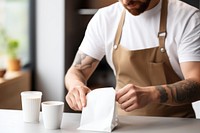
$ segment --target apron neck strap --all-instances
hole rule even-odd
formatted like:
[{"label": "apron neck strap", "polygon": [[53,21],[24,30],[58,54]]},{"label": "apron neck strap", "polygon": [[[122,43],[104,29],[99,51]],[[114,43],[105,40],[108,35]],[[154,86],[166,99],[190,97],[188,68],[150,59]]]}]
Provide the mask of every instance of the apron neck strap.
[{"label": "apron neck strap", "polygon": [[161,52],[165,52],[165,40],[167,36],[167,30],[166,32],[167,23],[167,19],[168,5],[168,0],[162,0],[161,17],[160,15],[160,28],[158,34],[159,42],[161,50]]},{"label": "apron neck strap", "polygon": [[118,27],[115,38],[114,43],[115,46],[118,46],[120,41],[121,37],[122,30],[125,19],[126,10],[124,9],[122,13]]}]

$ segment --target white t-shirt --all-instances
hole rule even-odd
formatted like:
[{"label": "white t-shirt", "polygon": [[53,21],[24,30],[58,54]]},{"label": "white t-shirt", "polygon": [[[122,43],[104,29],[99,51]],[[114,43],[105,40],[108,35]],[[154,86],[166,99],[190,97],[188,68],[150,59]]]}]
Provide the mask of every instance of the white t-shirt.
[{"label": "white t-shirt", "polygon": [[[167,30],[167,36],[165,45],[168,56],[171,64],[176,73],[183,79],[183,75],[180,68],[180,62],[196,61],[200,61],[200,11],[196,8],[189,5],[178,0],[169,0],[168,7]],[[117,29],[122,12],[124,8],[120,2],[114,4],[100,9],[98,11],[90,21],[86,30],[84,38],[79,48],[79,50],[88,55],[98,60],[101,60],[105,54],[108,63],[115,72],[112,60],[112,55],[114,40]],[[160,13],[162,0],[160,0],[159,4],[152,9],[143,13],[139,16],[135,16],[131,15],[127,10],[121,39],[121,44],[126,48],[130,50],[136,50],[157,47],[159,44],[157,36],[159,29],[160,17]]]}]

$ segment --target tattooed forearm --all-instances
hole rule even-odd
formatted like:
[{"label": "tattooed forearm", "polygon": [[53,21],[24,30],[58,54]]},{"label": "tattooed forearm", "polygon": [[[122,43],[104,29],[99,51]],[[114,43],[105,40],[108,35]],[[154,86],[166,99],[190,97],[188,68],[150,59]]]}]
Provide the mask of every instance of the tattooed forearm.
[{"label": "tattooed forearm", "polygon": [[158,91],[160,95],[160,102],[172,105],[179,105],[186,104],[200,100],[200,83],[193,80],[187,79],[189,80],[185,80],[172,84],[160,86],[156,86],[156,88]]},{"label": "tattooed forearm", "polygon": [[156,89],[159,91],[160,95],[160,102],[162,103],[166,103],[168,100],[168,95],[164,87],[160,86],[156,86]]},{"label": "tattooed forearm", "polygon": [[172,99],[174,102],[179,104],[190,103],[200,99],[200,83],[196,82],[192,80],[183,80],[185,81],[181,81],[167,86],[168,90],[169,88],[172,95]]},{"label": "tattooed forearm", "polygon": [[79,69],[83,70],[89,68],[91,68],[93,63],[97,61],[98,60],[94,59],[83,53],[78,52],[76,55],[75,59],[73,63],[73,67],[74,66]]}]

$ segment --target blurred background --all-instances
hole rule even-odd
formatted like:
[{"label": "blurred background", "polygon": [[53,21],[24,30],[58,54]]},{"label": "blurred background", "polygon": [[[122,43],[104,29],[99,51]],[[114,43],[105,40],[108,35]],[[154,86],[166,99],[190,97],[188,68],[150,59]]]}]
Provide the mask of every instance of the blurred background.
[{"label": "blurred background", "polygon": [[[72,63],[76,52],[83,38],[86,27],[89,21],[99,8],[106,6],[118,1],[119,0],[0,0],[0,71],[6,70],[4,77],[0,77],[0,108],[11,109],[21,109],[20,98],[20,92],[26,90],[37,90],[43,92],[43,101],[50,100],[56,100],[65,101],[65,96],[67,92],[64,85],[64,75]],[[115,84],[115,80],[112,71],[103,59],[95,72],[89,80],[88,85],[92,88],[114,86]],[[8,56],[12,51],[12,56],[15,55],[20,61],[20,69],[14,68],[8,68]],[[200,7],[200,0],[182,0],[198,8]],[[73,112],[66,104],[65,109],[66,112]],[[199,109],[200,113],[200,105],[196,104],[195,109]]]}]

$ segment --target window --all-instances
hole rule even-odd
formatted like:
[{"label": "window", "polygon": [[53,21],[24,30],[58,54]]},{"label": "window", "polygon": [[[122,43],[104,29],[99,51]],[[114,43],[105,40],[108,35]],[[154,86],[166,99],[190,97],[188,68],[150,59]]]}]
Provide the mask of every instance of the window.
[{"label": "window", "polygon": [[[3,31],[1,30],[5,31],[6,35],[10,37],[19,41],[19,46],[18,55],[21,60],[22,66],[26,65],[30,63],[30,54],[29,49],[30,45],[29,38],[29,4],[30,0],[0,0],[0,30]],[[2,33],[0,36],[1,37],[0,42],[0,67],[4,67],[6,66],[5,57],[6,59],[4,52],[5,54],[5,46],[2,44],[4,43],[2,40]]]}]

